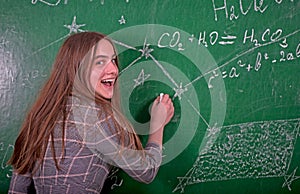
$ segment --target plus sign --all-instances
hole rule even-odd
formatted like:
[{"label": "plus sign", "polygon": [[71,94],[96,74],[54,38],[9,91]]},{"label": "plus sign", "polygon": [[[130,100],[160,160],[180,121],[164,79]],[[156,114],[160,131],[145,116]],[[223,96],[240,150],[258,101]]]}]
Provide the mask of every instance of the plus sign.
[{"label": "plus sign", "polygon": [[248,66],[245,68],[249,71],[248,72],[253,68],[249,63]]},{"label": "plus sign", "polygon": [[193,33],[189,39],[190,42],[192,43],[194,40],[194,35]]}]

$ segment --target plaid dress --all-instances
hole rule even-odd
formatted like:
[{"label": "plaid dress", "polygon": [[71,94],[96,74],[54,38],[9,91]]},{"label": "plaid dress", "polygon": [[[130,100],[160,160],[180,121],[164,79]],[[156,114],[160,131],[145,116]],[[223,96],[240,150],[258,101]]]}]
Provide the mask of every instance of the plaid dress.
[{"label": "plaid dress", "polygon": [[[49,140],[44,158],[42,162],[36,164],[38,170],[32,174],[30,172],[21,175],[13,172],[10,184],[9,193],[27,193],[33,182],[37,193],[45,194],[56,193],[62,194],[67,193],[73,194],[100,193],[103,187],[104,182],[110,171],[114,166],[118,167],[125,171],[128,175],[140,182],[149,183],[155,178],[162,159],[161,147],[154,143],[148,143],[145,147],[144,154],[140,151],[133,149],[134,146],[125,141],[126,145],[123,149],[119,143],[118,132],[114,130],[114,125],[110,116],[99,116],[100,107],[92,103],[87,103],[82,101],[75,97],[70,97],[67,106],[68,114],[66,120],[58,120],[55,128],[54,137],[54,144],[56,156],[59,166],[59,170],[55,166]],[[64,130],[65,134],[65,147],[63,152],[61,139],[62,135],[62,122],[66,122]]]}]

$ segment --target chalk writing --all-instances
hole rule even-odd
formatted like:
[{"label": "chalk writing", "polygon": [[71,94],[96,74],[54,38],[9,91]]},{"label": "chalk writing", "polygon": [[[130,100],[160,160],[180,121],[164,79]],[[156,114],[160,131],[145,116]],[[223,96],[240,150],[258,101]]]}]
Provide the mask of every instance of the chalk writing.
[{"label": "chalk writing", "polygon": [[0,89],[1,93],[3,93],[12,89],[13,83],[15,83],[16,79],[16,74],[14,68],[10,68],[5,66],[0,66],[0,78],[1,76],[0,83]]},{"label": "chalk writing", "polygon": [[13,64],[13,51],[6,49],[10,47],[12,43],[6,38],[13,34],[14,35],[16,34],[15,27],[8,27],[3,34],[0,34],[0,60],[1,58],[0,65],[0,94],[4,93],[8,91],[12,88],[12,84],[15,82],[16,78],[16,67],[14,66],[8,66],[8,64]]},{"label": "chalk writing", "polygon": [[[68,0],[56,0],[56,2],[54,2],[50,0],[32,0],[31,3],[33,4],[37,4],[35,3],[39,2],[41,3],[52,7],[57,6],[63,2],[64,2],[65,5],[68,4]],[[96,0],[99,1],[101,5],[104,5],[105,4],[105,0]],[[87,0],[88,2],[92,2],[94,0]],[[129,3],[129,0],[125,0],[126,3]]]},{"label": "chalk writing", "polygon": [[[216,70],[221,69],[227,66],[232,62],[256,50],[256,49],[264,47],[277,43],[284,49],[288,48],[287,38],[291,37],[299,33],[300,29],[296,30],[293,32],[286,35],[282,35],[282,30],[278,29],[272,34],[269,29],[266,29],[263,34],[261,40],[264,42],[260,42],[253,37],[252,31],[250,36],[244,36],[245,44],[248,39],[254,42],[254,46],[251,48],[238,54],[234,57],[222,64],[221,64],[216,68],[206,72],[205,74],[199,76],[185,86],[186,87],[190,86],[191,84],[208,75],[212,81],[216,76],[214,73]],[[279,59],[276,59],[276,57],[272,57],[268,53],[264,53],[258,52],[256,56],[256,61],[251,65],[250,63],[246,64],[240,60],[236,63],[241,67],[245,67],[249,73],[253,68],[256,72],[261,68],[262,64],[262,60],[272,60],[271,63],[275,63],[295,60],[300,58],[300,48],[299,43],[293,52],[287,52],[284,50],[280,51],[279,55]],[[222,78],[236,78],[240,76],[238,72],[236,66],[228,71],[222,71]],[[264,43],[267,39],[267,34],[269,34],[269,41]],[[210,88],[213,88],[213,85],[211,83],[207,86]]]},{"label": "chalk writing", "polygon": [[244,63],[240,58],[237,62],[238,66],[242,68],[245,68],[248,72],[252,70],[259,71],[262,65],[262,60],[271,62],[271,64],[278,63],[286,62],[287,61],[291,61],[295,60],[300,57],[300,51],[299,53],[300,46],[300,42],[295,49],[294,51],[288,51],[282,50],[279,52],[277,57],[270,56],[268,53],[264,53],[258,52],[256,56],[256,60],[254,65],[252,65],[249,63]]},{"label": "chalk writing", "polygon": [[220,134],[215,142],[205,153],[199,150],[199,154],[193,166],[184,177],[178,177],[179,183],[173,192],[180,190],[183,193],[186,186],[194,184],[212,181],[221,181],[234,179],[253,178],[280,177],[284,177],[285,180],[283,186],[287,186],[291,190],[290,186],[291,182],[299,178],[295,176],[296,169],[291,175],[287,175],[300,128],[300,119],[293,119],[289,120],[265,121],[258,122],[245,123],[234,125],[219,127]]},{"label": "chalk writing", "polygon": [[[244,44],[249,40],[250,40],[250,42],[254,43],[255,46],[259,46],[264,43],[267,42],[277,42],[277,40],[281,38],[283,31],[282,29],[278,29],[273,32],[268,28],[262,33],[261,37],[261,41],[253,37],[255,36],[254,29],[251,29],[251,31],[249,34],[248,30],[245,30],[243,41],[243,45]],[[286,43],[286,39],[282,39],[283,44]]]},{"label": "chalk writing", "polygon": [[31,71],[27,72],[18,72],[13,68],[6,67],[0,66],[1,73],[0,85],[1,94],[2,96],[2,92],[11,91],[13,85],[19,83],[20,86],[28,88],[33,88],[34,84],[36,79],[40,78],[44,78],[47,77],[47,73],[43,72],[45,71],[35,69]]},{"label": "chalk writing", "polygon": [[[167,47],[174,48],[174,47],[178,49],[180,51],[184,50],[182,43],[180,41],[181,36],[180,32],[177,31],[175,32],[171,35],[172,34],[165,32],[167,33],[162,34],[158,41],[158,45],[156,45],[160,48],[164,48]],[[163,40],[168,41],[164,43],[163,42],[162,44]]]},{"label": "chalk writing", "polygon": [[120,187],[122,185],[123,181],[123,179],[119,178],[117,175],[118,171],[119,173],[119,168],[114,167],[110,172],[107,178],[107,179],[111,181],[112,183],[110,187],[111,190],[115,189],[116,187]]},{"label": "chalk writing", "polygon": [[[217,44],[217,43],[221,45],[231,45],[235,43],[235,41],[237,38],[236,36],[231,34],[227,34],[225,31],[224,34],[220,36],[220,33],[216,31],[213,31],[208,34],[207,33],[206,31],[202,31],[204,32],[199,32],[198,41],[197,40],[198,45],[202,44],[203,45],[206,47],[207,47],[210,45],[212,46]],[[192,42],[194,41],[194,36],[193,34],[191,38],[189,38],[189,41]]]},{"label": "chalk writing", "polygon": [[44,72],[40,70],[34,69],[34,70],[27,72],[22,72],[20,75],[21,80],[17,80],[21,83],[21,86],[28,88],[34,88],[34,84],[36,79],[40,78],[44,78],[47,77],[47,73]]},{"label": "chalk writing", "polygon": [[14,146],[10,144],[6,146],[3,142],[0,142],[0,152],[1,156],[4,152],[4,154],[0,160],[1,160],[1,168],[4,172],[4,170],[9,172],[6,172],[6,178],[10,178],[11,177],[12,167],[7,165],[8,164],[6,164],[9,158],[13,151],[14,147]]},{"label": "chalk writing", "polygon": [[[291,61],[296,59],[300,57],[300,44],[299,42],[295,50],[296,51],[289,52],[283,51],[285,50],[280,51],[280,57],[279,61],[282,62],[287,61]],[[273,63],[277,62],[279,60],[273,59],[272,62]],[[268,55],[266,59],[270,58],[268,57]]]},{"label": "chalk writing", "polygon": [[[48,1],[50,0],[32,0],[31,3],[33,4],[37,4],[35,3],[40,2],[49,6],[56,6],[60,4],[61,2],[61,0],[58,0],[54,3]],[[67,4],[68,2],[68,0],[64,0],[64,4]]]},{"label": "chalk writing", "polygon": [[[226,46],[234,45],[236,43],[240,43],[244,45],[248,43],[252,43],[254,47],[260,46],[266,43],[270,43],[277,42],[283,48],[289,47],[286,38],[283,38],[283,29],[279,28],[273,30],[269,28],[265,29],[262,34],[258,34],[256,33],[254,28],[251,29],[246,29],[243,34],[229,34],[226,32],[211,31],[211,32],[204,31],[200,31],[197,38],[193,33],[188,39],[191,43],[197,42],[199,46],[200,45],[204,45],[206,47],[219,45]],[[164,33],[158,43],[158,46],[162,48],[165,47],[173,47],[178,45],[171,45],[164,44],[166,45],[161,45],[161,39],[165,38],[166,35],[171,36],[167,33]],[[180,33],[177,37],[176,41],[179,41],[180,35]],[[299,29],[295,32],[298,33]],[[173,40],[174,42],[174,36],[173,38],[172,36]]]},{"label": "chalk writing", "polygon": [[[230,4],[229,4],[227,0],[212,0],[212,6],[214,13],[214,20],[218,22],[219,17],[225,15],[225,18],[231,20],[238,20],[241,16],[245,16],[249,14],[252,11],[257,12],[255,13],[263,14],[269,7],[270,2],[267,2],[263,0],[253,0],[247,1],[243,0],[239,0],[238,6]],[[280,5],[282,2],[282,0],[274,0],[276,3],[276,5]],[[293,2],[293,0],[288,1]]]}]

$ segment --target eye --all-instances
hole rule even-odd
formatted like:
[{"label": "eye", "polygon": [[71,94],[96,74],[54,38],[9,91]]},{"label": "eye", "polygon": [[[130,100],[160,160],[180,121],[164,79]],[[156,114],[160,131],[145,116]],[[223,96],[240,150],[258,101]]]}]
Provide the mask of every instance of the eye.
[{"label": "eye", "polygon": [[112,61],[112,63],[116,65],[117,64],[117,60],[118,59],[114,58],[110,61]]},{"label": "eye", "polygon": [[107,62],[107,60],[98,60],[100,61],[96,61],[96,65],[105,65]]}]

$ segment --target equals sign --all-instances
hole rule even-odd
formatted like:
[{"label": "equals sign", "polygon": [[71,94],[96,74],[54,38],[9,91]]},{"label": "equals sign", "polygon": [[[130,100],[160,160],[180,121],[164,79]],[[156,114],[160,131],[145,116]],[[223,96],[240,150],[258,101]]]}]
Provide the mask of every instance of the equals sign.
[{"label": "equals sign", "polygon": [[219,41],[219,44],[224,45],[234,44],[234,40],[236,39],[236,36],[228,35],[226,36],[222,36],[221,39],[222,37],[222,41]]}]

